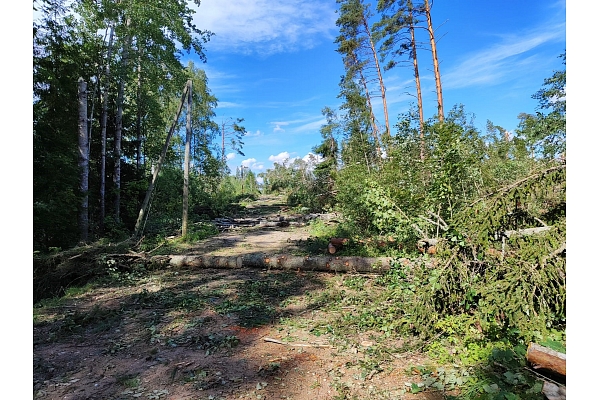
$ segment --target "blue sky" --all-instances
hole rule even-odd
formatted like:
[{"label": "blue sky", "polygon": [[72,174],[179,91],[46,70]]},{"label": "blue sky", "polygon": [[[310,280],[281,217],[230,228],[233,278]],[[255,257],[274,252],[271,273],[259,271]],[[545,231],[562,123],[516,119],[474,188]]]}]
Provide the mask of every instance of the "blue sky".
[{"label": "blue sky", "polygon": [[[190,59],[207,72],[210,89],[219,100],[217,122],[233,118],[243,118],[248,133],[244,140],[244,156],[231,154],[228,164],[233,172],[239,165],[246,165],[258,174],[287,158],[304,157],[321,141],[319,130],[324,121],[321,111],[325,105],[336,109],[340,104],[338,83],[344,72],[341,56],[336,52],[334,41],[338,34],[336,0],[203,0],[194,17],[197,27],[216,33],[207,45],[207,64],[201,64],[191,56],[184,56],[184,65]],[[432,15],[437,37],[445,107],[446,113],[453,105],[464,104],[466,112],[475,114],[475,124],[484,133],[487,119],[511,132],[517,128],[519,112],[534,113],[537,102],[530,98],[555,71],[564,68],[559,57],[566,49],[566,0],[552,1],[438,1],[433,4]],[[395,124],[399,114],[405,112],[416,99],[411,68],[399,67],[384,74],[391,125]],[[432,117],[436,110],[435,85],[429,52],[423,50],[418,54],[425,107],[425,118]],[[379,124],[384,124],[381,102],[376,103]],[[426,31],[421,30],[416,33],[423,42],[427,41]]]}]

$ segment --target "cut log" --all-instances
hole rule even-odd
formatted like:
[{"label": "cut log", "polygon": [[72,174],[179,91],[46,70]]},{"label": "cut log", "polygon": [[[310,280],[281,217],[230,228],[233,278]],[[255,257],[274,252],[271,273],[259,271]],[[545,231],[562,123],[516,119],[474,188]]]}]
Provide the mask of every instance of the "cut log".
[{"label": "cut log", "polygon": [[337,250],[336,246],[331,243],[329,243],[328,246],[328,251],[330,254],[334,254],[338,251]]},{"label": "cut log", "polygon": [[292,270],[309,271],[340,272],[383,273],[389,270],[393,259],[389,257],[325,257],[321,256],[315,257],[308,256],[274,255],[270,256],[263,254],[257,253],[241,256],[222,256],[188,255],[157,256],[150,261],[175,267],[218,268],[234,269],[239,268],[258,268]]},{"label": "cut log", "polygon": [[534,369],[543,369],[566,377],[566,354],[558,352],[535,343],[530,343],[527,350],[526,358],[532,365]]},{"label": "cut log", "polygon": [[417,242],[417,247],[420,252],[424,254],[426,253],[432,255],[436,253],[436,244],[437,246],[439,240],[435,238],[425,238],[427,239],[422,239]]},{"label": "cut log", "polygon": [[337,250],[341,249],[342,248],[344,244],[348,243],[349,239],[345,238],[330,238],[328,246],[328,250],[330,254],[333,254],[337,252]]},{"label": "cut log", "polygon": [[330,238],[329,242],[333,245],[339,248],[340,247],[344,246],[343,245],[348,243],[349,239],[345,238]]}]

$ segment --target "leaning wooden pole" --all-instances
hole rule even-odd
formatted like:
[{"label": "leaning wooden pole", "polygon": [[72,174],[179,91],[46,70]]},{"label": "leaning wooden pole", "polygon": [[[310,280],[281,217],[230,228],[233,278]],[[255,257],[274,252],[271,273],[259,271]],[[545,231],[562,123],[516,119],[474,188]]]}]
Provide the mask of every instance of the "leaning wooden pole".
[{"label": "leaning wooden pole", "polygon": [[191,129],[191,118],[192,96],[192,81],[188,79],[188,90],[186,114],[186,138],[185,145],[184,168],[183,204],[182,219],[182,238],[187,236],[188,219],[189,197],[189,179],[191,138],[192,134]]},{"label": "leaning wooden pole", "polygon": [[143,221],[146,214],[152,193],[154,189],[159,172],[169,147],[170,140],[173,134],[178,121],[189,90],[189,80],[185,86],[177,112],[170,129],[167,135],[166,140],[164,145],[153,175],[141,207],[135,227],[133,236],[136,238],[140,236]]}]

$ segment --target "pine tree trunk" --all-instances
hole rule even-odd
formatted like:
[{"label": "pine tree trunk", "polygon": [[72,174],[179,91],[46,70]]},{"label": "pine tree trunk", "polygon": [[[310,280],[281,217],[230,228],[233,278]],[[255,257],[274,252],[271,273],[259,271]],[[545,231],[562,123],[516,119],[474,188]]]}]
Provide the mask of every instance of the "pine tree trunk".
[{"label": "pine tree trunk", "polygon": [[191,130],[192,83],[189,79],[187,85],[188,90],[186,116],[186,140],[185,145],[184,168],[183,204],[182,225],[182,238],[187,236],[188,219],[189,197],[189,180],[190,158],[190,145],[192,133]]},{"label": "pine tree trunk", "polygon": [[411,36],[411,43],[414,72],[417,95],[419,118],[420,153],[420,159],[425,160],[424,126],[424,119],[422,95],[421,88],[417,57],[417,49],[416,44],[412,2],[409,1],[408,5],[410,12],[410,24],[409,28]]},{"label": "pine tree trunk", "polygon": [[142,87],[142,73],[141,60],[143,52],[143,46],[138,49],[137,81],[137,99],[136,128],[136,168],[138,171],[141,169],[142,161],[142,134],[141,130],[142,108],[142,93],[141,95]]},{"label": "pine tree trunk", "polygon": [[[121,190],[121,160],[122,150],[121,146],[122,140],[122,134],[123,122],[122,124],[125,83],[127,74],[127,70],[131,37],[127,36],[125,40],[122,53],[122,69],[117,100],[117,108],[115,134],[114,151],[114,170],[113,179],[115,195],[114,204],[114,215],[116,223],[120,222]],[[130,19],[129,18],[126,23],[127,28],[130,24]]]},{"label": "pine tree trunk", "polygon": [[362,19],[363,25],[367,34],[369,41],[370,48],[376,69],[381,92],[383,107],[386,129],[386,135],[389,137],[391,133],[389,122],[387,103],[386,96],[386,92],[380,67],[377,54],[368,23],[363,13]]},{"label": "pine tree trunk", "polygon": [[88,210],[89,188],[89,144],[88,135],[87,112],[87,84],[82,78],[78,78],[78,95],[79,105],[78,128],[79,154],[79,166],[81,175],[80,182],[81,201],[79,218],[80,232],[80,240],[84,243],[88,241],[89,219]]},{"label": "pine tree trunk", "polygon": [[[365,77],[362,72],[362,69],[358,68],[358,71],[360,75],[360,80],[363,85],[368,105],[370,112],[370,116],[373,135],[374,140],[376,147],[378,156],[381,160],[381,146],[379,138],[379,131],[377,126],[371,99]],[[358,65],[358,60],[356,54],[352,54],[354,63]]]},{"label": "pine tree trunk", "polygon": [[427,20],[427,29],[429,33],[432,55],[435,79],[436,83],[436,87],[438,107],[438,118],[440,122],[444,122],[444,116],[443,101],[442,90],[441,77],[439,67],[436,44],[435,39],[431,16],[431,9],[430,5],[429,0],[424,1],[425,12]]},{"label": "pine tree trunk", "polygon": [[104,78],[105,82],[102,97],[101,135],[101,149],[100,172],[100,231],[103,232],[106,213],[106,151],[107,129],[108,103],[108,95],[111,75],[110,66],[112,52],[114,32],[114,26],[111,25],[110,30]]}]

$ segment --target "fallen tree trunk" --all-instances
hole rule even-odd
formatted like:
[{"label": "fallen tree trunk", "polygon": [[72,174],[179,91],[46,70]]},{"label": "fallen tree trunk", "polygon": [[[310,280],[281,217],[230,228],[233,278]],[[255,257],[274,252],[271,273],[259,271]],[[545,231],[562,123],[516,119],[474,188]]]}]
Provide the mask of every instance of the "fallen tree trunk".
[{"label": "fallen tree trunk", "polygon": [[250,254],[241,256],[223,256],[189,255],[156,256],[151,258],[151,262],[175,267],[220,268],[232,269],[239,268],[258,268],[292,270],[310,271],[377,273],[383,273],[389,270],[392,261],[392,257],[335,257],[279,255]]},{"label": "fallen tree trunk", "polygon": [[527,350],[526,358],[532,365],[534,369],[543,369],[566,377],[566,354],[558,352],[535,343],[530,343]]}]

